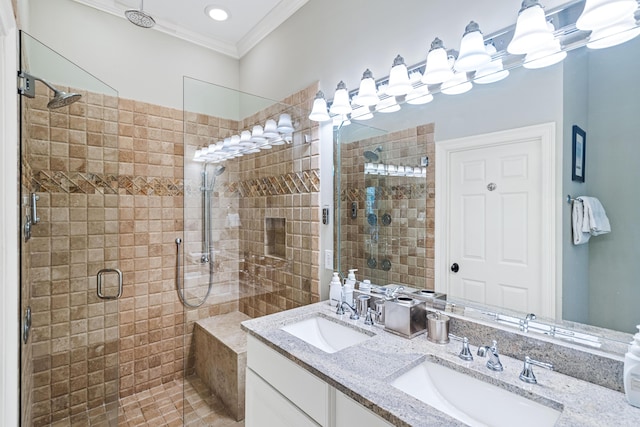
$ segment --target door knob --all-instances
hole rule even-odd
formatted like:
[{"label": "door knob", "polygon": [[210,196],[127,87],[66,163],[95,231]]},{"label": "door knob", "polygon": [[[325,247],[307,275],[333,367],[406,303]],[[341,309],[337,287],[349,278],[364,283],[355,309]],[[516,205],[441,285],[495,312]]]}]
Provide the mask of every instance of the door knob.
[{"label": "door knob", "polygon": [[459,270],[459,265],[457,263],[453,263],[450,268],[452,272],[457,273]]}]

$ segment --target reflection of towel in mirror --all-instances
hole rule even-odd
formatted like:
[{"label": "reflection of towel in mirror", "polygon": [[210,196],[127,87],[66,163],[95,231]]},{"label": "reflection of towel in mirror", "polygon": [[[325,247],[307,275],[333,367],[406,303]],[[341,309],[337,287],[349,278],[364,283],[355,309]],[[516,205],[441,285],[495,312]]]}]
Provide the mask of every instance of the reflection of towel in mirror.
[{"label": "reflection of towel in mirror", "polygon": [[582,225],[582,232],[588,232],[593,236],[609,233],[611,232],[611,228],[609,220],[601,203],[597,198],[591,197],[581,196],[582,203],[584,212],[584,219]]},{"label": "reflection of towel in mirror", "polygon": [[591,236],[589,232],[583,232],[584,211],[583,204],[578,200],[573,201],[572,218],[573,241],[574,245],[579,245],[584,244],[588,242]]}]

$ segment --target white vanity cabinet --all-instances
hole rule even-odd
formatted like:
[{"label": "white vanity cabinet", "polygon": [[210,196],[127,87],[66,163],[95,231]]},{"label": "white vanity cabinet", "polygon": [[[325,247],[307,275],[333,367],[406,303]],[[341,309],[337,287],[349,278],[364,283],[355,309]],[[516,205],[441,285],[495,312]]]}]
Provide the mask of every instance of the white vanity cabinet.
[{"label": "white vanity cabinet", "polygon": [[393,425],[386,421],[307,371],[250,335],[248,335],[247,348],[246,397],[245,427],[311,426],[334,427],[361,425],[386,427]]}]

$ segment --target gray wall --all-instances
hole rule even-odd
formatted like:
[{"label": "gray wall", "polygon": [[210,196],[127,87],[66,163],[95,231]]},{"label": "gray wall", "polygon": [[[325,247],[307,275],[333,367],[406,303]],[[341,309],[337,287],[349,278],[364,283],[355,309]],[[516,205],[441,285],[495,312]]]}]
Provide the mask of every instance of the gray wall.
[{"label": "gray wall", "polygon": [[635,325],[640,324],[640,311],[637,306],[640,301],[640,192],[637,187],[640,182],[640,143],[638,119],[640,108],[640,98],[638,94],[638,71],[640,67],[640,38],[626,44],[604,50],[592,51],[589,57],[589,130],[587,134],[587,152],[586,179],[590,193],[601,200],[611,223],[612,233],[591,238],[589,252],[590,324],[630,332],[635,332]]},{"label": "gray wall", "polygon": [[[589,133],[588,110],[588,72],[588,49],[580,49],[571,53],[564,62],[563,92],[564,125],[562,130],[563,134],[563,167],[562,180],[564,191],[562,195],[570,194],[573,198],[583,195],[589,195],[589,179],[583,183],[572,181],[572,126],[576,125]],[[565,202],[562,205],[562,258],[564,267],[562,274],[562,311],[563,319],[584,323],[589,323],[589,284],[588,265],[590,244],[576,246],[572,244],[573,239],[571,223],[572,205]]]}]

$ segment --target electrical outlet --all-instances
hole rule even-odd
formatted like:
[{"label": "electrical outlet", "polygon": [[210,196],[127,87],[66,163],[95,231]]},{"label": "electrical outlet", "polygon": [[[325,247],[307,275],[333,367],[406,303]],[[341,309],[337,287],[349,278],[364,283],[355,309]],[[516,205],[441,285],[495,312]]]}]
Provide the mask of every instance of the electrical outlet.
[{"label": "electrical outlet", "polygon": [[325,259],[324,263],[325,265],[325,269],[333,270],[333,251],[331,250],[325,250]]}]

